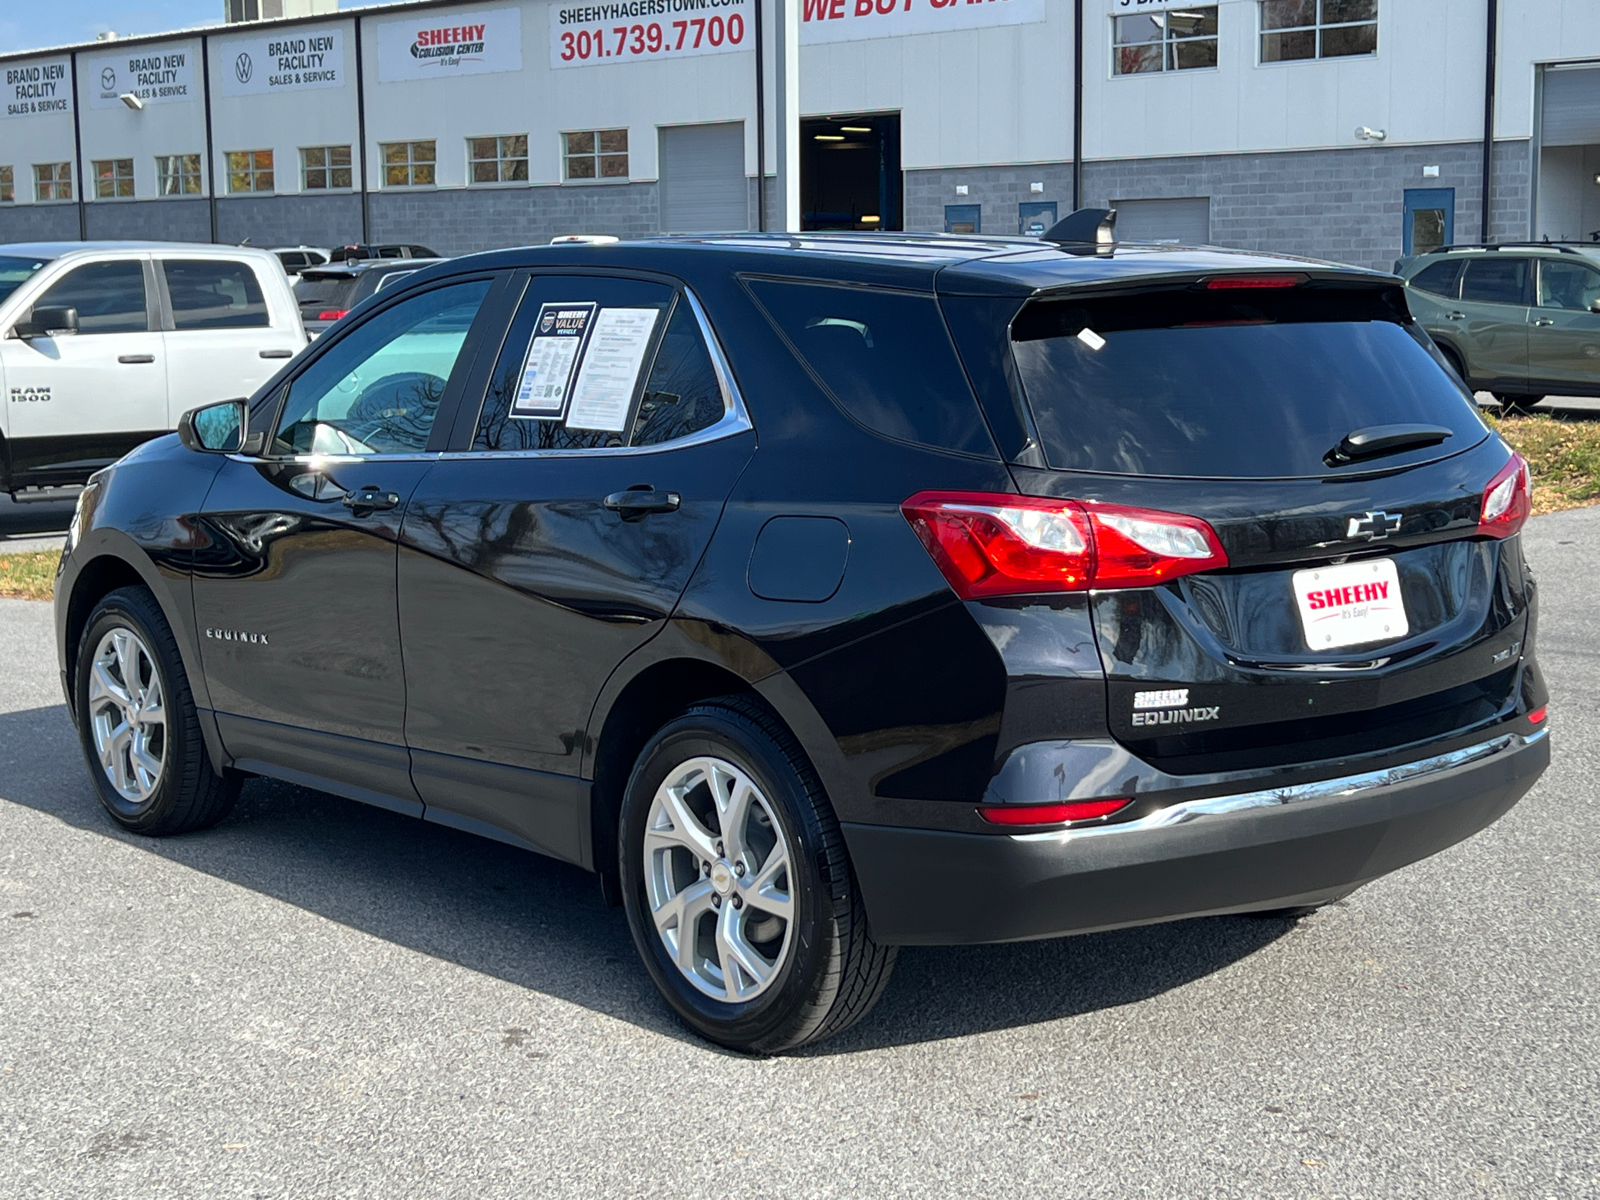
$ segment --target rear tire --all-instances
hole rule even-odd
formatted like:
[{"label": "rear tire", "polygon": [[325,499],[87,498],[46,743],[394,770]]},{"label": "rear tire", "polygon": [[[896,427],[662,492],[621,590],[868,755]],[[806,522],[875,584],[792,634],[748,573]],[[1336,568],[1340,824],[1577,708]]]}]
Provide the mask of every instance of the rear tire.
[{"label": "rear tire", "polygon": [[78,648],[74,686],[80,740],[97,794],[109,814],[127,830],[150,836],[164,836],[206,828],[226,817],[237,797],[241,780],[230,772],[224,777],[214,772],[205,748],[197,711],[172,631],[152,593],[144,587],[128,587],[108,593],[92,610]]},{"label": "rear tire", "polygon": [[820,782],[796,739],[765,709],[747,698],[732,696],[697,705],[656,733],[640,754],[627,786],[621,811],[619,861],[623,900],[635,944],[654,982],[679,1016],[703,1037],[730,1048],[764,1055],[785,1051],[838,1033],[865,1016],[879,998],[892,972],[897,950],[872,941],[841,833]]}]

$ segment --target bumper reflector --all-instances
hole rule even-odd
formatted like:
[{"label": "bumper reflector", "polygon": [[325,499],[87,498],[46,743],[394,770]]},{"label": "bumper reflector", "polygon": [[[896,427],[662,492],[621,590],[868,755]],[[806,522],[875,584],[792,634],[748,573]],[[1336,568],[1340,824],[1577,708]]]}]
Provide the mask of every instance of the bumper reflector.
[{"label": "bumper reflector", "polygon": [[1031,826],[1056,825],[1108,816],[1128,806],[1132,801],[1126,798],[1118,798],[1037,805],[1009,805],[986,807],[978,810],[980,816],[991,823],[1012,826]]},{"label": "bumper reflector", "polygon": [[1528,720],[1534,724],[1542,724],[1545,720],[1547,716],[1547,706],[1542,706],[1537,709],[1532,711],[1528,715]]}]

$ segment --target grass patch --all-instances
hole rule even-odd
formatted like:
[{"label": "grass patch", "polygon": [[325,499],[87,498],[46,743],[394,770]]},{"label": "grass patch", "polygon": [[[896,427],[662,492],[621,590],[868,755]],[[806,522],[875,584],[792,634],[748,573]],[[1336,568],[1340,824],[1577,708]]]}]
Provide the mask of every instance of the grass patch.
[{"label": "grass patch", "polygon": [[52,597],[57,565],[61,556],[59,551],[47,551],[0,554],[0,597],[39,600],[47,600]]},{"label": "grass patch", "polygon": [[1507,442],[1527,459],[1531,466],[1534,484],[1533,513],[1540,514],[1600,502],[1600,420],[1566,420],[1546,414],[1503,416],[1485,413],[1485,418]]}]

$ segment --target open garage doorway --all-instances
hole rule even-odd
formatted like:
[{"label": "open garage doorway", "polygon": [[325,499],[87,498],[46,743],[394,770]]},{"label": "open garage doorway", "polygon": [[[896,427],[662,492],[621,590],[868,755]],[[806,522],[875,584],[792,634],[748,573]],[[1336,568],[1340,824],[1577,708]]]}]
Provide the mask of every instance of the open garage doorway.
[{"label": "open garage doorway", "polygon": [[902,230],[903,216],[899,113],[802,118],[800,144],[802,230]]}]

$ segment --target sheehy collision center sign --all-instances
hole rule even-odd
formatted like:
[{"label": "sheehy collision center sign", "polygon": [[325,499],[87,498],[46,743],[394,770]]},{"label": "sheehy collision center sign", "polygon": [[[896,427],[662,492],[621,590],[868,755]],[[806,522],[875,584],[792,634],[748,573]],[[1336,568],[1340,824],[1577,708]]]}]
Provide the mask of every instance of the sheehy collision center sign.
[{"label": "sheehy collision center sign", "polygon": [[522,70],[521,10],[460,11],[452,7],[423,11],[412,17],[378,25],[379,75],[380,82],[449,78],[465,75]]},{"label": "sheehy collision center sign", "polygon": [[[589,3],[556,2],[549,5],[552,67],[565,67],[746,50],[753,46],[751,0],[604,0]],[[1045,21],[1045,0],[797,0],[802,6],[801,41],[806,44],[856,40]]]},{"label": "sheehy collision center sign", "polygon": [[6,117],[22,117],[72,112],[71,77],[69,60],[61,59],[12,65],[5,68],[4,107],[0,114]]},{"label": "sheehy collision center sign", "polygon": [[91,106],[95,108],[120,107],[122,94],[131,93],[139,97],[146,105],[198,99],[199,91],[196,75],[197,50],[187,47],[181,49],[155,48],[144,50],[129,50],[125,53],[82,58],[79,65],[80,77],[88,89]]},{"label": "sheehy collision center sign", "polygon": [[212,79],[220,78],[222,94],[230,96],[280,93],[341,86],[345,83],[343,30],[337,25],[311,31],[291,29],[280,36],[222,41],[213,44]]}]

